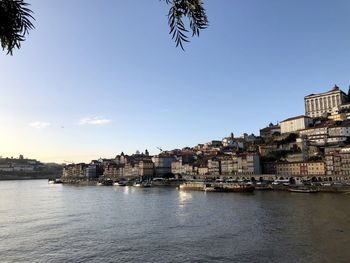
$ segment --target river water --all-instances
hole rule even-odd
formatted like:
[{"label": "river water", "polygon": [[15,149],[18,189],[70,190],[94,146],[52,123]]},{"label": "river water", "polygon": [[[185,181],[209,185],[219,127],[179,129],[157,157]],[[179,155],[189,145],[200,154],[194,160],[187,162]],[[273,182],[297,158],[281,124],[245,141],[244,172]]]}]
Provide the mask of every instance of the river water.
[{"label": "river water", "polygon": [[27,181],[0,181],[0,262],[350,262],[350,195],[317,193],[318,194],[306,194],[283,192],[257,192],[252,194],[236,193],[210,193],[190,191],[181,191],[171,188],[147,188],[104,186],[92,186],[48,185],[47,180],[29,180]]}]

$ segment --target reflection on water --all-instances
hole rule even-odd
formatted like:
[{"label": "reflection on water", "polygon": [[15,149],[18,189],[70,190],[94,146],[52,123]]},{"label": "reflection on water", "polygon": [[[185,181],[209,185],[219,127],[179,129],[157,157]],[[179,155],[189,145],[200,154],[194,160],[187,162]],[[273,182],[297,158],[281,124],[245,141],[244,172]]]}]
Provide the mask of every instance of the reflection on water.
[{"label": "reflection on water", "polygon": [[132,187],[126,186],[122,186],[123,190],[124,190],[123,193],[127,195],[132,191]]},{"label": "reflection on water", "polygon": [[187,191],[178,191],[179,203],[181,205],[185,204],[186,202],[191,200],[192,199],[192,195],[191,192]]},{"label": "reflection on water", "polygon": [[92,186],[82,187],[63,185],[48,185],[46,180],[40,181],[22,181],[0,182],[0,253],[2,262],[201,262],[350,262],[350,212],[349,207],[350,195],[326,194],[294,194],[286,192],[259,192],[249,195],[237,193],[210,193],[181,191],[171,188],[103,187]]}]

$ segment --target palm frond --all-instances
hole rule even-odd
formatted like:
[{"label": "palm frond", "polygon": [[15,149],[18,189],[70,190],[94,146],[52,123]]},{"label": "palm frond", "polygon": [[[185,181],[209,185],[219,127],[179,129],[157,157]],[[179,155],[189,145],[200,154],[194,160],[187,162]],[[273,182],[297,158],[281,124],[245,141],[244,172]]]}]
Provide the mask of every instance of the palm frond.
[{"label": "palm frond", "polygon": [[170,27],[170,33],[175,41],[176,47],[180,46],[184,51],[183,42],[189,42],[187,34],[189,31],[187,30],[183,21],[183,17],[187,17],[189,21],[190,30],[192,31],[192,36],[199,36],[199,32],[204,29],[208,27],[209,23],[203,4],[201,0],[164,0],[167,4],[171,5],[168,15],[168,23]]},{"label": "palm frond", "polygon": [[25,40],[25,36],[29,33],[30,30],[34,29],[34,25],[33,25],[31,20],[35,20],[32,14],[33,12],[27,7],[30,5],[22,0],[0,0],[0,38],[1,46],[3,50],[7,50],[7,54],[13,54],[13,50],[16,48],[20,48],[21,42]]}]

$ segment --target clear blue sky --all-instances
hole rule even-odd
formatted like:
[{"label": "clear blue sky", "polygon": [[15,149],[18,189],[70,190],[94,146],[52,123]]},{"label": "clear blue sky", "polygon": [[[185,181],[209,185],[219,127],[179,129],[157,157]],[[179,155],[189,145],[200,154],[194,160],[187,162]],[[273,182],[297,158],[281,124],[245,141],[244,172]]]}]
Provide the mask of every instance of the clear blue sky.
[{"label": "clear blue sky", "polygon": [[36,29],[32,31],[20,50],[14,52],[13,56],[0,55],[1,94],[0,99],[0,154],[4,156],[17,156],[21,154],[47,161],[79,160],[85,161],[102,156],[111,157],[122,151],[130,153],[147,148],[151,153],[157,153],[156,145],[166,149],[180,148],[221,138],[232,132],[236,135],[246,132],[258,134],[260,129],[273,122],[304,113],[303,97],[308,94],[329,90],[335,83],[347,92],[350,81],[350,0],[327,1],[321,0],[233,0],[204,0],[211,26],[185,46],[186,52],[176,48],[168,33],[167,16],[168,7],[163,1],[153,0],[142,1],[92,0],[28,0],[34,13]]}]

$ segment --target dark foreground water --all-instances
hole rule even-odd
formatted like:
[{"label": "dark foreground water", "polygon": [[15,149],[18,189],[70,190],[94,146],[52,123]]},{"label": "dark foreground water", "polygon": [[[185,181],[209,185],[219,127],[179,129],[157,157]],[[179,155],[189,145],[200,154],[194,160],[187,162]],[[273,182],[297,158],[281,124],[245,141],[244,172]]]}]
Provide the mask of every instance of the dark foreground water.
[{"label": "dark foreground water", "polygon": [[31,181],[0,181],[0,262],[350,262],[350,195],[338,194],[302,194],[283,192],[257,192],[253,194],[188,192],[165,188],[147,188],[100,186],[82,187],[63,185],[48,185],[46,180],[35,180]]}]

